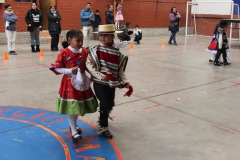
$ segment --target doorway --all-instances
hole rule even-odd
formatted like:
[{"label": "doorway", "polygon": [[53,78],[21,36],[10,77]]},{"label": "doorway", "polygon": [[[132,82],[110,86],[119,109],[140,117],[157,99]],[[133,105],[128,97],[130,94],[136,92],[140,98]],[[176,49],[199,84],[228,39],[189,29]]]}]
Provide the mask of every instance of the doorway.
[{"label": "doorway", "polygon": [[48,21],[47,14],[49,11],[49,10],[50,5],[55,5],[56,7],[56,0],[40,0],[40,8],[42,13],[43,21],[43,30],[48,30]]}]

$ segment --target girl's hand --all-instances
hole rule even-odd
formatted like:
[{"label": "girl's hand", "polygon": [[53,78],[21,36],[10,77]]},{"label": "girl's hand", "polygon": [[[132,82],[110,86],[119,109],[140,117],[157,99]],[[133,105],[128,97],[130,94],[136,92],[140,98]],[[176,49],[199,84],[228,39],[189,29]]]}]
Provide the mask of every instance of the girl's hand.
[{"label": "girl's hand", "polygon": [[39,26],[39,28],[42,28],[42,26]]},{"label": "girl's hand", "polygon": [[73,67],[72,69],[72,73],[75,74],[77,74],[78,69],[78,65],[77,67]]}]

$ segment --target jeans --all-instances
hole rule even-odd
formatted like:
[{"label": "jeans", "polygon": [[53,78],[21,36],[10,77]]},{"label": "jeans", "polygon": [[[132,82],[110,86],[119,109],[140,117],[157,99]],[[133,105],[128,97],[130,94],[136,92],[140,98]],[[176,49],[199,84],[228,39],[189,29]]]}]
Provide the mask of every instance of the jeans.
[{"label": "jeans", "polygon": [[176,33],[178,32],[171,31],[172,35],[170,36],[169,43],[173,42],[172,41],[173,39],[174,44],[177,44],[176,39]]},{"label": "jeans", "polygon": [[34,27],[33,32],[30,32],[31,41],[31,45],[40,45],[39,37],[40,29],[39,27]]}]

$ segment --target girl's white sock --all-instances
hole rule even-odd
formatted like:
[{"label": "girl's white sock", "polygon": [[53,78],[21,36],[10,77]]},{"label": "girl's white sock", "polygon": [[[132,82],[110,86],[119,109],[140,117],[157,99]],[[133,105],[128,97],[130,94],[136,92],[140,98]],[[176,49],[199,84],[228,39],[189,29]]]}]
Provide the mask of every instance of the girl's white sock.
[{"label": "girl's white sock", "polygon": [[77,117],[79,116],[75,115],[69,115],[68,117],[70,128],[71,126],[72,136],[74,136],[77,132],[76,126],[77,124],[76,125]]}]

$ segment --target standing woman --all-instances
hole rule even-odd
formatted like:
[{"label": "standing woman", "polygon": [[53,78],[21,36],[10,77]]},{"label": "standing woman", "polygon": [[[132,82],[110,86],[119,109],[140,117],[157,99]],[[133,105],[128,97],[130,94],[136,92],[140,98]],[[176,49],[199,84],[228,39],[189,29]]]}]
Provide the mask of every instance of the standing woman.
[{"label": "standing woman", "polygon": [[108,9],[105,13],[106,19],[106,24],[114,24],[114,16],[112,12],[113,10],[113,6],[109,4],[108,3],[107,8]]},{"label": "standing woman", "polygon": [[172,7],[170,11],[169,20],[170,20],[169,25],[169,31],[171,31],[172,35],[170,37],[168,44],[173,44],[172,41],[173,40],[175,46],[177,46],[176,38],[176,34],[179,30],[179,21],[181,20],[181,16],[180,15],[177,11],[176,7]]},{"label": "standing woman", "polygon": [[61,25],[60,23],[61,19],[61,15],[56,10],[56,6],[52,5],[51,4],[49,10],[50,10],[47,15],[48,19],[48,27],[49,33],[51,36],[52,37],[51,42],[51,51],[56,51],[60,50],[58,48],[59,38],[59,34],[61,34]]},{"label": "standing woman", "polygon": [[[32,3],[32,8],[29,10],[28,11],[25,17],[25,20],[28,26],[28,30],[30,33],[31,40],[31,44],[32,52],[40,52],[40,48],[39,47],[40,45],[39,34],[42,29],[43,21],[41,11],[37,9],[37,5],[36,3]],[[36,48],[35,50],[35,46],[36,44]]]},{"label": "standing woman", "polygon": [[18,19],[18,17],[13,13],[12,6],[9,4],[4,5],[5,9],[3,16],[5,24],[5,30],[8,42],[8,46],[9,54],[16,55],[15,48],[15,44],[16,34],[17,26],[16,22]]}]

